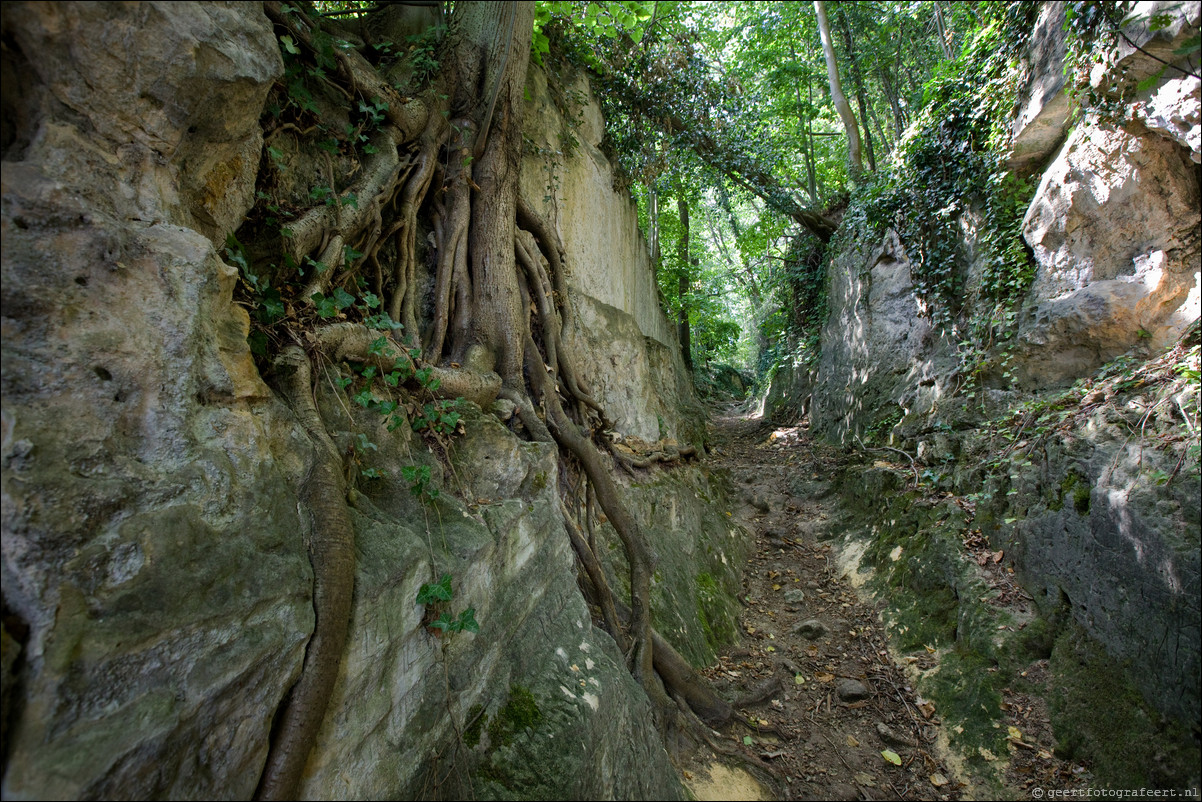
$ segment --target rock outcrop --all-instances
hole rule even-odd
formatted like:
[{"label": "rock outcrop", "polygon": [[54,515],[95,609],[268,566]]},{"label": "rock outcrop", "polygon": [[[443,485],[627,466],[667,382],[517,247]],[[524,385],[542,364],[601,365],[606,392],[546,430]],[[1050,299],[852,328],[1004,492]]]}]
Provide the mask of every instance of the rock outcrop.
[{"label": "rock outcrop", "polygon": [[1075,131],[1044,175],[1023,221],[1023,235],[1039,268],[1024,307],[1019,333],[1021,345],[1020,376],[1029,387],[1052,386],[1088,374],[1109,360],[1137,346],[1160,350],[1175,340],[1198,315],[1198,180],[1194,166],[1182,146],[1146,131],[1136,132],[1089,122]]},{"label": "rock outcrop", "polygon": [[[266,756],[273,717],[298,674],[314,621],[309,520],[300,490],[316,458],[300,423],[263,380],[247,346],[248,313],[231,299],[239,271],[223,262],[225,238],[241,225],[253,201],[262,144],[259,120],[268,91],[284,71],[275,34],[259,4],[28,4],[5,6],[3,170],[3,492],[4,798],[248,798],[254,791]],[[357,549],[354,612],[338,679],[302,781],[301,795],[316,798],[405,798],[474,788],[477,795],[564,798],[680,798],[682,790],[653,725],[648,704],[609,636],[594,627],[578,589],[559,496],[560,466],[553,448],[522,440],[497,419],[513,415],[468,408],[443,464],[406,425],[394,431],[334,390],[336,363],[316,384],[317,408],[337,447],[350,454],[361,437],[374,443],[355,468],[376,470],[348,495]],[[625,434],[700,439],[672,330],[658,310],[632,211],[616,193],[595,132],[581,138],[588,159],[559,166],[562,185],[549,192],[581,297],[577,332],[587,376]],[[657,491],[673,515],[646,523],[676,548],[702,514],[701,476]],[[445,573],[453,575],[452,615],[473,607],[482,632],[430,632],[417,590]],[[713,628],[723,627],[725,575],[706,606]],[[594,228],[605,232],[606,257],[588,262],[598,243],[582,238]],[[530,154],[526,174],[540,176],[547,154]],[[738,541],[735,532],[711,522],[710,537]],[[669,637],[706,638],[675,623]],[[741,551],[729,549],[732,577]]]},{"label": "rock outcrop", "polygon": [[[943,332],[933,325],[915,289],[909,255],[892,231],[863,238],[832,254],[828,274],[829,313],[816,372],[791,381],[808,392],[811,430],[845,445],[888,445],[913,459],[891,482],[900,497],[878,511],[865,490],[849,501],[864,528],[848,553],[876,555],[879,571],[893,572],[893,543],[950,543],[923,558],[938,564],[970,535],[951,507],[935,516],[933,499],[901,499],[901,485],[920,479],[977,505],[975,522],[1036,598],[1041,613],[1060,622],[1066,640],[1103,656],[1113,685],[1138,688],[1122,707],[1144,723],[1164,715],[1179,725],[1148,724],[1149,749],[1195,755],[1200,673],[1197,460],[1197,383],[1185,388],[1176,370],[1197,370],[1196,363],[1164,367],[1153,381],[1140,366],[1179,340],[1200,315],[1199,83],[1124,43],[1093,84],[1152,82],[1122,113],[1089,114],[1069,133],[1060,3],[1048,3],[1041,12],[1013,125],[1010,170],[1040,179],[1021,226],[1035,276],[1006,325],[977,299],[986,260],[973,211],[962,213],[957,279],[964,303]],[[1138,3],[1142,18],[1125,31],[1133,42],[1169,61],[1198,28],[1197,3]],[[986,628],[971,624],[974,603],[960,579],[944,577],[930,584],[931,598],[961,620],[951,631],[959,648],[994,660]],[[1065,744],[1106,741],[1105,727],[1062,715],[1057,735]],[[1188,781],[1190,769],[1175,758],[1140,775],[1160,783]],[[974,314],[1012,338],[1005,342],[967,343]],[[914,578],[896,591],[905,604],[916,607]],[[1171,25],[1150,25],[1150,14],[1166,14]],[[1109,703],[1099,696],[1077,707]],[[1155,395],[1172,382],[1173,393]]]}]

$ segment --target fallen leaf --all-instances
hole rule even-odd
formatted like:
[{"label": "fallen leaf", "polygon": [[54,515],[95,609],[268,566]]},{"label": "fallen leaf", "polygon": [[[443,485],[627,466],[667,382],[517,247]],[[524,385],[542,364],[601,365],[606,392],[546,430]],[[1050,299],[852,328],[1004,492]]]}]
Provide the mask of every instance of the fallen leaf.
[{"label": "fallen leaf", "polygon": [[868,787],[875,787],[875,778],[871,775],[864,772],[858,772],[853,776],[857,784]]},{"label": "fallen leaf", "polygon": [[888,762],[894,765],[900,766],[902,763],[900,756],[895,752],[891,750],[883,750],[881,753],[884,759]]},{"label": "fallen leaf", "polygon": [[1008,735],[1010,739],[1021,741],[1022,739],[1022,735],[1021,731],[1017,728],[1013,726],[1008,726]]},{"label": "fallen leaf", "polygon": [[855,747],[859,746],[859,742],[855,737],[851,735],[847,735],[846,738],[847,745],[850,747]]},{"label": "fallen leaf", "polygon": [[795,684],[800,685],[806,682],[805,678],[800,674],[796,674],[794,678]]},{"label": "fallen leaf", "polygon": [[750,746],[754,743],[752,736],[743,736],[743,741],[744,745]]},{"label": "fallen leaf", "polygon": [[930,775],[929,779],[932,785],[936,787],[941,787],[948,784],[948,779],[941,774],[935,773]]},{"label": "fallen leaf", "polygon": [[836,677],[832,674],[824,672],[820,672],[814,675],[814,679],[821,682],[832,682]]},{"label": "fallen leaf", "polygon": [[992,559],[995,564],[1000,562],[1004,555],[1003,549],[998,551],[992,554]]}]

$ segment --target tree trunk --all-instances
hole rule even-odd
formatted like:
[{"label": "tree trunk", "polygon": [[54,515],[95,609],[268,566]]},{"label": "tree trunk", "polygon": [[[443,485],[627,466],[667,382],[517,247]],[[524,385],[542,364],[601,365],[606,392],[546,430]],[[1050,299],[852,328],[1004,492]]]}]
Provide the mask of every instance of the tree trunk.
[{"label": "tree trunk", "polygon": [[[277,382],[321,454],[303,495],[313,521],[316,627],[300,676],[280,712],[259,791],[261,798],[293,798],[338,673],[353,596],[355,543],[346,501],[355,472],[346,470],[312,398],[309,367],[315,357],[335,367],[345,361],[370,364],[380,377],[400,362],[409,379],[391,381],[393,393],[461,396],[486,408],[498,394],[513,401],[526,428],[537,439],[556,442],[584,473],[623,544],[630,572],[630,631],[614,633],[619,642],[628,636],[630,667],[665,724],[676,708],[671,699],[687,699],[698,713],[722,711],[696,677],[678,669],[669,650],[657,655],[650,623],[650,587],[655,558],[644,533],[623,501],[623,488],[608,475],[612,465],[594,442],[594,432],[613,427],[587,389],[560,334],[574,325],[563,246],[555,232],[519,195],[524,93],[535,4],[463,1],[456,4],[441,70],[428,87],[406,102],[357,51],[338,52],[339,70],[328,78],[352,104],[358,96],[387,98],[390,110],[363,170],[372,205],[354,213],[319,202],[298,217],[307,224],[288,245],[297,264],[350,244],[366,253],[362,262],[331,261],[321,281],[325,291],[356,286],[365,263],[374,266],[376,295],[386,298],[387,315],[362,312],[364,322],[327,323],[308,318],[279,324],[280,339],[307,343],[307,351],[293,346],[277,363]],[[302,47],[301,59],[317,54],[309,12],[284,12],[281,3],[267,2],[268,17]],[[691,371],[688,299],[692,273],[687,202],[682,199],[681,282],[683,356]],[[428,307],[419,277],[418,223],[429,221],[435,268]],[[427,345],[427,362],[386,334],[390,317]],[[779,201],[798,219],[829,237],[833,223],[795,205],[790,196]],[[396,236],[396,267],[386,276],[376,251]],[[652,245],[658,253],[658,195],[652,191]],[[751,170],[762,191],[771,183]],[[609,623],[621,618],[610,609]]]},{"label": "tree trunk", "polygon": [[[489,351],[506,387],[522,387],[522,308],[513,243],[516,229],[517,185],[520,171],[523,94],[533,26],[533,3],[465,3],[456,7],[460,44],[460,62],[468,62],[468,71],[491,78],[482,82],[490,95],[484,108],[479,106],[478,82],[461,81],[460,103],[475,105],[478,125],[472,176],[474,184],[469,243],[474,312],[472,338]],[[500,73],[491,75],[487,65],[500,63]],[[473,71],[471,61],[480,63]]]},{"label": "tree trunk", "polygon": [[949,41],[941,6],[937,0],[932,3],[935,24],[939,41],[944,58],[949,60],[953,58],[954,54]]},{"label": "tree trunk", "polygon": [[659,198],[657,188],[653,180],[649,188],[648,218],[648,227],[650,238],[649,246],[652,268],[657,274],[660,266],[659,207]]},{"label": "tree trunk", "polygon": [[[807,189],[811,204],[818,205],[818,196],[816,188],[816,176],[814,146],[814,140],[812,128],[812,117],[807,117],[802,114],[803,104],[800,91],[800,85],[796,82],[795,89],[797,97],[799,123],[805,135],[802,141],[807,173]],[[809,97],[809,105],[812,110],[813,104],[812,79],[807,68],[807,89]],[[794,64],[799,63],[793,42],[789,41],[790,53]]]},{"label": "tree trunk", "polygon": [[868,158],[869,168],[874,173],[877,169],[866,100],[867,96],[854,49],[850,26],[841,6],[838,10],[838,17],[854,83],[856,88],[856,95],[860,113],[860,120],[864,134],[864,143]]},{"label": "tree trunk", "polygon": [[829,24],[823,0],[814,0],[820,35],[826,62],[832,100],[840,116],[847,134],[850,167],[853,179],[863,171],[860,140],[857,120],[842,90]]},{"label": "tree trunk", "polygon": [[689,242],[690,237],[688,204],[686,199],[679,197],[678,202],[681,229],[677,245],[677,254],[679,262],[678,271],[679,308],[678,315],[678,335],[686,368],[692,375],[694,368],[691,351],[691,335],[689,319],[689,294],[691,287],[692,262],[690,261]]}]

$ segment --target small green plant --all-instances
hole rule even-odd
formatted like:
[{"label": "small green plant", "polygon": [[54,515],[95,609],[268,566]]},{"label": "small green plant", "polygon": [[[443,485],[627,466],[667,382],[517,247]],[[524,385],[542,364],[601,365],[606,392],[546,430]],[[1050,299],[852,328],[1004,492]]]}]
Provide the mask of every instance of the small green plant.
[{"label": "small green plant", "polygon": [[439,496],[439,490],[431,485],[431,472],[429,466],[414,466],[403,466],[401,470],[403,479],[410,485],[410,491],[414,496],[426,501],[431,501]]},{"label": "small green plant", "polygon": [[423,621],[429,629],[449,633],[466,631],[475,633],[479,631],[479,625],[475,618],[475,607],[468,607],[455,616],[450,612],[441,608],[453,600],[452,579],[451,574],[445,572],[437,583],[425,583],[420,587],[415,602],[427,608]]},{"label": "small green plant", "polygon": [[462,418],[461,412],[455,411],[460,399],[453,401],[444,399],[436,402],[429,402],[423,405],[420,413],[412,420],[412,427],[414,431],[421,431],[425,428],[434,433],[449,434],[456,432]]},{"label": "small green plant", "polygon": [[367,103],[360,101],[358,105],[359,111],[365,116],[365,121],[369,123],[371,127],[377,127],[385,121],[385,113],[388,109],[388,104],[381,99],[375,99],[371,103]]},{"label": "small green plant", "polygon": [[444,29],[436,26],[427,29],[417,34],[406,37],[406,41],[409,45],[408,52],[413,71],[413,83],[419,86],[425,83],[429,77],[438,72],[440,65],[436,55]]},{"label": "small green plant", "polygon": [[311,297],[315,305],[318,316],[324,319],[337,317],[344,310],[355,305],[355,298],[340,287],[335,289],[329,297],[320,292],[314,293]]}]

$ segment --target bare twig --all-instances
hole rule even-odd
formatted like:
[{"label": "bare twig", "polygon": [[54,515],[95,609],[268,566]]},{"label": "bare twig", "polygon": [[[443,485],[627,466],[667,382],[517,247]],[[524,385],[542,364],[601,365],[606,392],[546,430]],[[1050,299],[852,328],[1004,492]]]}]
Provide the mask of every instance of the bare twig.
[{"label": "bare twig", "polygon": [[903,450],[891,447],[869,447],[865,445],[857,434],[855,438],[863,450],[870,451],[886,451],[900,454],[909,460],[914,476],[914,488],[918,487],[920,479],[915,459]]}]

